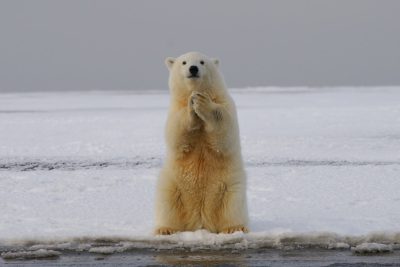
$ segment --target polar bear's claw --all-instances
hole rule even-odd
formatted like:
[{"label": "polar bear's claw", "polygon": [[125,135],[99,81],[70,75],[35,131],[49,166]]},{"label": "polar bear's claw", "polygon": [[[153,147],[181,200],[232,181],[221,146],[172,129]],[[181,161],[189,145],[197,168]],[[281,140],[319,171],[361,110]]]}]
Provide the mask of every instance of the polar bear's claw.
[{"label": "polar bear's claw", "polygon": [[156,228],[155,234],[158,235],[169,235],[173,234],[177,232],[178,231],[168,227],[162,227],[157,229]]},{"label": "polar bear's claw", "polygon": [[242,231],[243,233],[247,233],[249,232],[248,228],[242,225],[237,225],[239,226],[234,226],[228,227],[222,230],[221,233],[228,234],[230,234],[238,231]]}]

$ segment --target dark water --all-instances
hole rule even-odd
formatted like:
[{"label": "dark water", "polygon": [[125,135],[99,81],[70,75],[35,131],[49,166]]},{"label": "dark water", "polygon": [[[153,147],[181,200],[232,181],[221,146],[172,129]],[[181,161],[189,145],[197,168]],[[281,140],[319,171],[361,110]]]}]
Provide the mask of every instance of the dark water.
[{"label": "dark water", "polygon": [[37,260],[11,260],[5,261],[0,258],[0,266],[98,266],[191,266],[305,266],[394,266],[400,266],[400,250],[385,254],[363,255],[355,255],[351,251],[347,250],[340,251],[336,250],[325,250],[314,249],[310,250],[263,250],[241,251],[204,251],[198,252],[176,251],[133,251],[108,255],[96,254],[84,252],[78,253],[62,254],[60,257]]}]

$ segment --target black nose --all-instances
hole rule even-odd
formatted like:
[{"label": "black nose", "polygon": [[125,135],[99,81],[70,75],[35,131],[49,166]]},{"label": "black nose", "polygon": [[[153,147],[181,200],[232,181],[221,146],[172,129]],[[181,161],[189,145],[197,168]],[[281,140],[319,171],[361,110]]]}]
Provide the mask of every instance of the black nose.
[{"label": "black nose", "polygon": [[189,69],[189,70],[192,75],[197,75],[197,74],[199,70],[197,66],[192,65]]}]

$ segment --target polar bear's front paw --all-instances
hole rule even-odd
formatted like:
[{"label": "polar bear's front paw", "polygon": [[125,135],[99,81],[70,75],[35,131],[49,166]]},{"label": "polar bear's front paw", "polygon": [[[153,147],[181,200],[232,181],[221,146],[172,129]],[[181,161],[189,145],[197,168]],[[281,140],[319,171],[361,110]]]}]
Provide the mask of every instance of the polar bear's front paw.
[{"label": "polar bear's front paw", "polygon": [[190,98],[192,106],[193,105],[197,103],[199,104],[202,103],[206,103],[204,104],[211,102],[211,100],[208,96],[208,95],[195,91],[194,90],[191,94]]},{"label": "polar bear's front paw", "polygon": [[190,100],[190,104],[195,113],[199,116],[204,119],[206,118],[208,113],[211,111],[212,103],[211,99],[206,95],[198,92],[193,92],[191,95]]},{"label": "polar bear's front paw", "polygon": [[242,225],[236,225],[238,226],[233,226],[225,228],[221,231],[221,233],[228,234],[230,234],[238,231],[242,231],[243,233],[247,233],[249,232],[248,228]]},{"label": "polar bear's front paw", "polygon": [[178,231],[168,227],[161,227],[157,229],[156,228],[155,234],[158,235],[170,235],[175,233],[178,232]]}]

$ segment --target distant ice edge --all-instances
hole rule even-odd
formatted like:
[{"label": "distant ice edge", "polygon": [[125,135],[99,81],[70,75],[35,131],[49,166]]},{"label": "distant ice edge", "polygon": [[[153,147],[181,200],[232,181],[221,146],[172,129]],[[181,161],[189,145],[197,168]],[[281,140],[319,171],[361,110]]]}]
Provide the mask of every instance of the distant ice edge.
[{"label": "distant ice edge", "polygon": [[140,237],[114,236],[49,239],[14,240],[6,240],[0,241],[0,253],[3,258],[22,257],[27,254],[30,257],[40,250],[42,256],[46,250],[57,256],[57,252],[84,252],[104,254],[108,254],[126,252],[133,250],[187,250],[191,251],[204,250],[235,250],[237,251],[249,249],[311,249],[309,248],[351,250],[354,252],[362,251],[367,254],[370,247],[370,253],[390,252],[394,250],[400,249],[400,232],[394,233],[372,233],[362,236],[344,236],[333,233],[326,232],[304,233],[286,233],[276,234],[265,232],[256,232],[245,234],[241,232],[237,232],[233,234],[212,234],[205,230],[199,230],[194,232],[184,232],[168,236],[146,236]]}]

